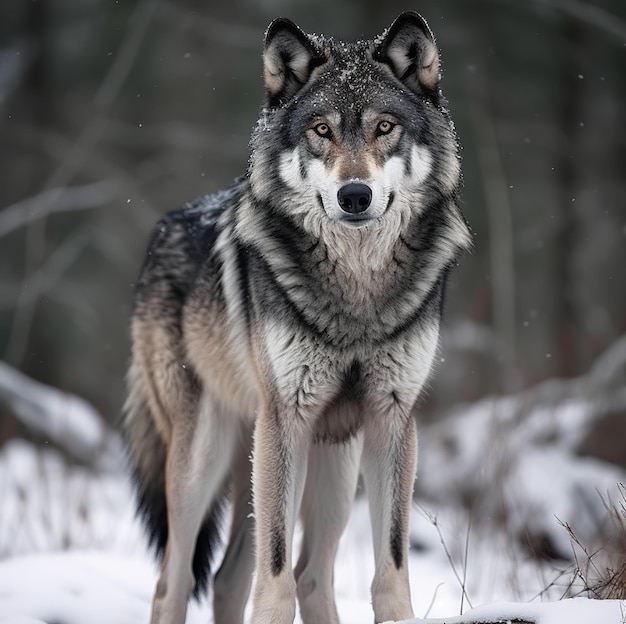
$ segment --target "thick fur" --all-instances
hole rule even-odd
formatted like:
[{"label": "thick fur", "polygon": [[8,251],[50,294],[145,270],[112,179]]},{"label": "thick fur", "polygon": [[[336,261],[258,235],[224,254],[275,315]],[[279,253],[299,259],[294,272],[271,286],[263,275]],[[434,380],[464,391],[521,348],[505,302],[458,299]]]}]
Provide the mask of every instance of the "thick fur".
[{"label": "thick fur", "polygon": [[[229,498],[233,509],[229,543],[214,584],[215,623],[241,623],[255,568],[254,624],[288,624],[294,620],[296,594],[305,623],[338,624],[332,588],[332,569],[338,541],[347,519],[360,470],[370,499],[376,565],[371,595],[376,621],[412,617],[407,565],[408,519],[417,455],[417,441],[413,410],[435,354],[447,275],[471,240],[459,208],[460,170],[457,140],[439,84],[439,55],[431,32],[421,16],[405,12],[378,39],[349,44],[306,34],[284,17],[273,22],[265,35],[264,72],[267,100],[252,136],[248,172],[227,190],[201,198],[164,217],[154,230],[136,291],[132,328],[133,349],[124,427],[138,492],[138,506],[151,540],[164,560],[152,607],[152,624],[184,622],[188,597],[204,589],[218,537],[220,511]],[[304,529],[303,547],[294,573],[291,569],[293,528],[299,513]],[[254,540],[251,512],[254,500]]]}]

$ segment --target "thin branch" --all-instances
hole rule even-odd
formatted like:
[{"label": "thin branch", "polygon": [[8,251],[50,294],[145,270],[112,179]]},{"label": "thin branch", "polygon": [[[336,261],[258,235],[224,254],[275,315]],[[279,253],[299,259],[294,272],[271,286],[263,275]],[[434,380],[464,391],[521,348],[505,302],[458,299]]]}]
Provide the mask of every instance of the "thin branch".
[{"label": "thin branch", "polygon": [[[516,8],[523,9],[534,14],[536,10],[536,5],[547,6],[551,8],[558,9],[573,16],[588,25],[593,26],[616,38],[617,42],[621,47],[626,39],[626,21],[617,14],[611,12],[590,2],[584,2],[581,0],[534,0],[533,3],[520,2],[516,4]],[[509,0],[496,0],[497,4],[510,6]]]},{"label": "thin branch", "polygon": [[622,45],[626,38],[626,21],[617,15],[612,13],[601,7],[579,0],[548,0],[552,5],[559,8],[565,12],[569,13],[578,19],[603,31],[615,37]]},{"label": "thin branch", "polygon": [[55,213],[93,209],[105,205],[120,196],[118,185],[114,180],[104,180],[94,183],[70,187],[61,187],[45,190],[38,194],[15,203],[3,209],[0,213],[0,238],[40,219]]},{"label": "thin branch", "polygon": [[518,384],[517,376],[514,364],[516,360],[516,316],[515,309],[516,289],[513,247],[513,219],[506,178],[494,123],[486,109],[485,102],[480,100],[488,92],[486,80],[477,70],[467,81],[469,115],[477,146],[476,157],[481,174],[489,221],[490,270],[492,285],[492,310],[494,322],[501,343],[505,349],[504,357],[503,382],[505,391],[512,391]]},{"label": "thin branch", "polygon": [[0,401],[9,406],[13,414],[28,428],[44,436],[68,453],[73,458],[95,469],[118,473],[123,465],[123,454],[120,441],[115,431],[111,429],[91,405],[77,396],[57,390],[31,379],[4,362],[0,362]]},{"label": "thin branch", "polygon": [[[93,149],[102,135],[105,125],[105,116],[116,98],[125,80],[133,66],[146,33],[149,22],[157,0],[141,0],[130,19],[128,30],[115,58],[94,98],[95,114],[88,116],[89,121],[84,127],[80,135],[59,166],[47,181],[44,190],[63,189],[74,176],[80,171],[87,159],[88,155]],[[43,232],[43,221],[41,227]]]},{"label": "thin branch", "polygon": [[470,608],[474,608],[466,591],[465,585],[458,572],[455,565],[440,528],[437,517],[433,515],[420,506],[416,506],[435,528],[437,532],[447,558],[453,573],[458,582]]},{"label": "thin branch", "polygon": [[438,593],[440,588],[445,584],[443,583],[439,583],[436,587],[431,600],[427,609],[424,615],[424,619],[428,618],[428,616],[430,613],[433,607]]},{"label": "thin branch", "polygon": [[[469,555],[469,549],[470,537],[472,521],[472,514],[470,510],[468,520],[468,524],[466,534],[463,568],[462,591],[460,609],[460,613],[463,614],[464,603],[464,599],[467,594],[466,590],[467,576],[467,571]],[[468,598],[468,603],[471,605]]]},{"label": "thin branch", "polygon": [[552,580],[545,584],[544,588],[527,600],[528,604],[542,598],[551,589],[557,587],[557,583],[565,576],[569,579],[565,592],[561,595],[561,599],[565,598],[566,594],[573,585],[574,581],[572,571],[572,566],[568,566],[566,569],[560,570]]},{"label": "thin branch", "polygon": [[[148,28],[157,0],[140,0],[130,20],[128,30],[113,62],[94,98],[95,114],[91,116],[80,135],[59,166],[46,183],[44,191],[53,191],[49,201],[55,205],[58,201],[58,189],[64,189],[84,165],[104,131],[107,112],[117,96],[135,61]],[[25,251],[25,282],[44,252],[46,215],[31,223],[27,231]],[[21,315],[14,314],[10,333],[16,332],[21,335],[27,335],[37,302],[33,300],[26,304],[21,296],[17,306],[26,312]],[[23,349],[11,351],[11,361],[17,365],[23,358],[27,341],[22,341]],[[26,292],[28,288],[23,288],[22,292]]]},{"label": "thin branch", "polygon": [[11,360],[25,351],[29,328],[33,320],[35,309],[33,302],[37,301],[42,294],[52,289],[61,276],[73,263],[87,244],[88,238],[86,231],[82,230],[77,233],[66,238],[49,258],[47,263],[31,274],[28,285],[22,292],[14,309],[14,316],[20,319],[20,323],[15,323],[6,349],[6,359]]},{"label": "thin branch", "polygon": [[[137,177],[114,161],[102,154],[100,150],[95,150],[85,166],[85,174],[95,177],[107,176],[115,179],[120,189],[120,196],[133,199],[132,208],[124,212],[124,217],[128,219],[131,225],[143,232],[150,231],[161,212],[144,192],[138,182]],[[64,153],[71,148],[71,144],[66,137],[53,131],[43,131],[35,133],[30,133],[25,129],[21,136],[23,143],[26,147],[40,145],[49,157],[55,160],[61,158]],[[150,184],[144,178],[142,184]],[[111,139],[107,131],[107,140]]]}]

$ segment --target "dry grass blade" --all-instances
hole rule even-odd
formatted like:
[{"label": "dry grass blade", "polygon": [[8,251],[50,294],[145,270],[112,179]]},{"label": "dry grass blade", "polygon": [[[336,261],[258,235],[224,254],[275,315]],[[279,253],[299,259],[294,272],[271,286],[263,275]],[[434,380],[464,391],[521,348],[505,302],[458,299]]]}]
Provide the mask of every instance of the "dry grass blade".
[{"label": "dry grass blade", "polygon": [[[463,609],[464,600],[466,600],[470,608],[474,608],[466,590],[465,579],[467,564],[467,550],[464,565],[464,575],[462,579],[459,574],[445,540],[437,519],[438,518],[420,506],[418,508],[435,528],[437,532],[445,554],[453,573],[461,588],[462,593],[461,610]],[[466,542],[467,548],[469,544],[469,533],[470,527],[468,524],[468,534]]]},{"label": "dry grass blade", "polygon": [[605,536],[598,543],[591,546],[584,543],[576,534],[570,525],[559,520],[559,524],[567,531],[571,542],[574,561],[574,569],[573,578],[578,578],[583,586],[581,593],[585,593],[593,598],[606,599],[626,600],[626,487],[620,483],[619,488],[621,499],[617,503],[613,503],[603,498],[603,503],[606,511],[605,528],[601,533]]}]

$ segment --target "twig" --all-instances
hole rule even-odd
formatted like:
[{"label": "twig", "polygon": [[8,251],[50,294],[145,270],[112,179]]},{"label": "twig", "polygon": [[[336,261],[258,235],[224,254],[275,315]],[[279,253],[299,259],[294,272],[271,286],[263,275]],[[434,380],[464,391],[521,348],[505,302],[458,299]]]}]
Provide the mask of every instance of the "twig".
[{"label": "twig", "polygon": [[617,38],[621,46],[626,38],[626,22],[617,15],[606,10],[589,2],[583,2],[580,0],[549,0],[553,5],[558,7],[574,16],[585,23],[592,25],[609,34]]},{"label": "twig", "polygon": [[[105,125],[105,115],[117,96],[134,63],[148,27],[157,0],[141,0],[132,15],[127,33],[110,68],[94,98],[95,113],[89,117],[90,121],[86,124],[78,138],[60,165],[48,180],[43,191],[52,191],[50,202],[54,204],[58,202],[59,189],[64,189],[80,170],[102,135]],[[25,250],[25,281],[43,254],[45,235],[46,215],[32,223],[27,230]],[[36,303],[35,299],[25,304],[22,295],[17,307],[22,309],[22,314],[14,314],[10,334],[27,335]],[[23,359],[27,340],[19,340],[20,349],[12,349],[9,354],[12,363],[17,364]],[[25,287],[22,292],[28,291]]]},{"label": "twig", "polygon": [[515,302],[516,289],[513,244],[513,236],[512,209],[507,186],[506,174],[503,165],[495,126],[486,109],[487,103],[479,100],[488,90],[484,79],[477,70],[467,79],[468,101],[468,108],[471,124],[477,143],[476,156],[484,190],[489,223],[489,253],[492,281],[492,310],[495,327],[500,340],[505,349],[505,366],[503,370],[502,380],[505,391],[512,391],[518,384],[518,374],[514,366],[516,359],[516,325]]},{"label": "twig", "polygon": [[445,583],[439,583],[436,587],[431,600],[427,609],[424,615],[424,619],[428,618],[428,616],[433,607],[439,590],[444,584]]},{"label": "twig", "polygon": [[[463,614],[464,598],[467,594],[466,590],[467,572],[469,553],[469,549],[470,535],[472,520],[472,514],[470,510],[468,519],[468,523],[466,535],[464,555],[463,572],[462,591],[460,609],[460,614]],[[468,601],[469,604],[469,598]],[[470,605],[471,608],[471,602]]]},{"label": "twig", "polygon": [[14,308],[14,315],[19,316],[21,322],[15,326],[11,334],[6,351],[6,359],[11,361],[13,356],[22,352],[26,346],[27,335],[26,328],[30,327],[36,307],[30,304],[37,300],[45,292],[53,288],[59,278],[76,259],[87,243],[87,235],[83,229],[76,234],[65,239],[49,258],[48,262],[32,274],[28,284],[28,288],[24,288]]},{"label": "twig", "polygon": [[[570,581],[565,591],[566,592],[572,587],[573,583],[571,575],[571,566],[567,566],[569,567],[563,570],[562,570],[555,576],[553,580],[546,584],[544,588],[531,597],[527,602],[531,603],[538,599],[543,597],[551,588],[556,587],[557,583],[561,578],[567,574],[570,575]],[[561,595],[561,599],[565,598],[565,593]]]},{"label": "twig", "polygon": [[38,194],[15,203],[3,209],[0,213],[0,238],[39,219],[44,218],[54,213],[93,209],[106,204],[120,195],[118,184],[112,180],[104,180],[94,183],[68,187],[59,187],[43,191]]},{"label": "twig", "polygon": [[[595,27],[616,38],[616,42],[621,48],[626,37],[626,21],[618,15],[598,6],[597,3],[587,2],[580,0],[535,0],[534,4],[521,2],[516,5],[516,8],[524,9],[530,12],[535,13],[535,8],[533,5],[541,4],[540,5],[562,10],[563,12],[568,13],[584,23]],[[500,0],[500,4],[506,4],[507,0]]]},{"label": "twig", "polygon": [[435,528],[437,532],[445,553],[454,575],[457,580],[470,607],[473,608],[471,601],[468,596],[466,590],[464,583],[459,575],[440,528],[436,517],[421,507],[417,507],[431,523]]}]

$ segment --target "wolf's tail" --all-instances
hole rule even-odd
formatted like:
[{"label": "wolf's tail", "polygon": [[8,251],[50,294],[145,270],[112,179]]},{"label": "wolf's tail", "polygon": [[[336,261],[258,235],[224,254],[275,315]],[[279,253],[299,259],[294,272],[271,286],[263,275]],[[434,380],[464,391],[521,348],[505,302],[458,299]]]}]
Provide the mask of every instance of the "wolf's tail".
[{"label": "wolf's tail", "polygon": [[[160,561],[164,555],[168,537],[167,508],[165,492],[165,477],[166,447],[154,424],[154,420],[137,381],[132,379],[132,371],[129,377],[129,393],[124,409],[123,433],[126,443],[136,496],[137,512],[146,531],[149,543]],[[195,582],[193,593],[194,598],[199,599],[207,590],[215,553],[221,542],[219,527],[224,505],[223,496],[214,503],[204,521],[197,536],[192,565]]]}]

